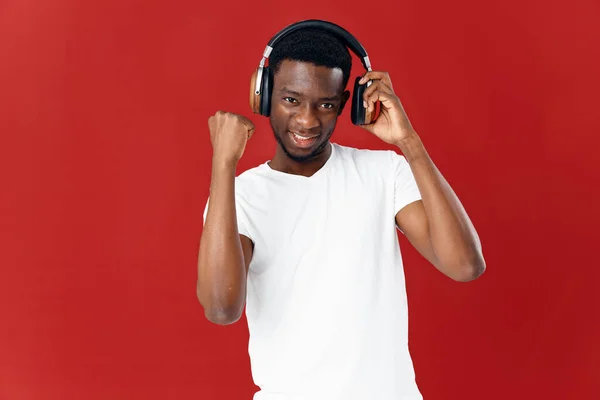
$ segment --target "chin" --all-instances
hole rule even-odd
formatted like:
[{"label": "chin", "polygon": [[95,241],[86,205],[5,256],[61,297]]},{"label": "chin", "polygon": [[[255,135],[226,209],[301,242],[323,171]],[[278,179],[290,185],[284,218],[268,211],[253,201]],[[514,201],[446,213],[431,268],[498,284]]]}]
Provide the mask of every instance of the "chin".
[{"label": "chin", "polygon": [[303,139],[296,137],[291,131],[286,131],[283,136],[279,135],[277,136],[277,140],[285,153],[292,160],[299,162],[310,160],[320,154],[327,145],[328,143],[328,137],[324,137],[322,133],[310,139]]}]

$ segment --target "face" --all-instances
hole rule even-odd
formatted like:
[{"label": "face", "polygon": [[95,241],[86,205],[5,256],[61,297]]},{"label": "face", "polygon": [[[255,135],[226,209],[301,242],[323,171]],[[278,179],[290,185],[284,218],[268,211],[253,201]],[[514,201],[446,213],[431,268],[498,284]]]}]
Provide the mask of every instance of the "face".
[{"label": "face", "polygon": [[271,100],[271,110],[270,121],[276,140],[287,157],[298,162],[308,161],[316,157],[325,149],[334,130],[339,115],[349,96],[349,91],[344,91],[342,70],[338,68],[334,69],[305,62],[283,60],[274,78]]}]

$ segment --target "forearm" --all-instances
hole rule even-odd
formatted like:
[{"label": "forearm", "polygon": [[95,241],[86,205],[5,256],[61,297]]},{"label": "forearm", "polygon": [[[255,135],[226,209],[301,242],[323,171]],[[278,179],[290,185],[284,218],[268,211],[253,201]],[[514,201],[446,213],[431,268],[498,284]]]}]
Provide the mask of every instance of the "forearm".
[{"label": "forearm", "polygon": [[200,245],[198,260],[198,298],[205,310],[207,317],[214,322],[229,320],[242,313],[246,288],[246,273],[243,253],[238,231],[235,202],[235,165],[213,160],[209,203]]},{"label": "forearm", "polygon": [[468,280],[476,278],[485,270],[485,264],[479,238],[475,229],[463,206],[451,187],[436,167],[426,151],[418,135],[414,133],[402,140],[399,144],[400,149],[409,163],[419,189],[427,218],[430,241],[439,269],[458,280]]}]

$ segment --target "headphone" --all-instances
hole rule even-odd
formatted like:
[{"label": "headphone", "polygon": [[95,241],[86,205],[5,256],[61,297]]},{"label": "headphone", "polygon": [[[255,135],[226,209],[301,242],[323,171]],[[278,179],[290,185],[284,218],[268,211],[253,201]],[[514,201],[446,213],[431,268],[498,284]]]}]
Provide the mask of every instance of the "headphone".
[{"label": "headphone", "polygon": [[[266,61],[276,44],[283,38],[291,33],[300,29],[311,28],[317,28],[325,31],[331,34],[340,40],[355,54],[359,57],[366,71],[372,70],[369,58],[365,50],[355,37],[346,30],[338,25],[327,21],[319,20],[305,20],[289,25],[279,32],[268,42],[258,67],[251,77],[250,92],[250,105],[253,112],[267,117],[270,115],[271,103],[271,97],[273,85],[273,70],[268,66],[264,66]],[[362,97],[365,90],[372,82],[371,80],[364,84],[358,84],[361,78],[359,75],[355,80],[351,104],[351,120],[354,125],[363,125],[373,123],[374,112],[368,112],[363,105],[363,101]]]}]

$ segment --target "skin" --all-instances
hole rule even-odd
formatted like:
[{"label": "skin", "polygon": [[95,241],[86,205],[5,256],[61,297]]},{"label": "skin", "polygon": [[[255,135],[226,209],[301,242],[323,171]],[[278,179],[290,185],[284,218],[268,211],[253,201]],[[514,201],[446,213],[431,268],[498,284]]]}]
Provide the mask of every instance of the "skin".
[{"label": "skin", "polygon": [[[380,116],[371,124],[362,127],[386,143],[396,146],[405,157],[415,177],[422,199],[405,206],[395,217],[396,223],[417,251],[444,275],[458,282],[472,281],[482,274],[486,267],[478,235],[464,208],[455,193],[430,158],[419,136],[412,126],[393,87],[389,74],[381,71],[374,71],[364,74],[361,83],[373,80],[363,95],[364,105],[372,111],[378,101],[381,106]],[[226,325],[236,322],[242,315],[245,303],[247,274],[254,246],[249,238],[238,234],[236,218],[234,183],[237,164],[254,129],[252,122],[243,116],[220,111],[209,119],[213,156],[210,192],[211,198],[200,243],[198,262],[197,296],[204,309],[207,319],[217,324]],[[310,176],[320,169],[331,154],[330,138],[333,133],[338,118],[350,96],[349,92],[344,90],[341,70],[286,60],[281,65],[274,79],[271,115],[271,125],[278,144],[269,167],[286,173]],[[319,135],[310,148],[300,148],[294,145],[289,130],[305,137]]]},{"label": "skin", "polygon": [[[336,126],[337,120],[350,96],[350,91],[343,91],[343,72],[339,69],[332,69],[307,63],[284,60],[281,65],[276,75],[272,94],[271,115],[270,121],[273,132],[278,144],[275,154],[269,165],[274,169],[288,173],[310,176],[322,167],[331,154],[330,139]],[[289,130],[304,136],[319,135],[314,145],[307,149],[298,148],[293,143]]]}]

